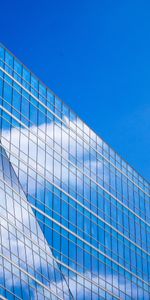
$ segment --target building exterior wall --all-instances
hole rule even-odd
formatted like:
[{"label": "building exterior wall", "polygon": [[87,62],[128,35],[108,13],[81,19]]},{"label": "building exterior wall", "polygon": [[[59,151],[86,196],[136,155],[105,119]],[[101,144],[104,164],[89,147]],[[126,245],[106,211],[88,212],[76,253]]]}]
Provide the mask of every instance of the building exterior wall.
[{"label": "building exterior wall", "polygon": [[32,73],[5,48],[1,44],[0,51],[0,137],[1,185],[0,216],[1,220],[0,261],[1,266],[0,279],[0,295],[7,299],[93,299],[150,299],[150,185],[111,148],[98,136],[64,103]]}]

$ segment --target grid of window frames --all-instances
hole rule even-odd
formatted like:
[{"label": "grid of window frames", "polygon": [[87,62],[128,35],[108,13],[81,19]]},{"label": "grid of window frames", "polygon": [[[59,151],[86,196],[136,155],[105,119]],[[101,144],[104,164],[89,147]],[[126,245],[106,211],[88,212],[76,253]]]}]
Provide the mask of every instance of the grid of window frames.
[{"label": "grid of window frames", "polygon": [[0,214],[0,233],[1,255],[1,262],[0,260],[1,270],[0,276],[1,282],[0,290],[2,295],[7,297],[7,299],[41,299],[46,300],[51,299],[72,299],[69,289],[63,275],[60,271],[41,230],[35,218],[35,216],[31,208],[19,183],[15,173],[2,146],[0,148]]},{"label": "grid of window frames", "polygon": [[[67,106],[25,67],[7,50],[1,45],[0,50],[0,113],[1,143],[14,170],[19,183],[24,192],[30,208],[33,212],[49,246],[49,250],[62,275],[59,281],[59,288],[65,293],[67,288],[67,293],[61,298],[70,297],[77,299],[149,299],[150,293],[150,185],[99,137]],[[16,184],[12,176],[12,183],[8,183],[10,174],[2,177],[2,185],[8,185],[7,190]],[[33,268],[31,272],[33,277],[38,278],[44,284],[46,279]],[[10,290],[12,300],[15,293]],[[65,285],[64,289],[60,288],[61,283]],[[33,295],[37,299],[37,293]],[[10,289],[6,286],[5,291]]]}]

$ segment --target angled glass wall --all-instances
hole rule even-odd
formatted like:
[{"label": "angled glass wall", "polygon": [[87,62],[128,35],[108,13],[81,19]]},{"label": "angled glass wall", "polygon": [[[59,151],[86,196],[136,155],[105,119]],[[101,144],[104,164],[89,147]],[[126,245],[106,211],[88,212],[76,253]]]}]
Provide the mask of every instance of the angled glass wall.
[{"label": "angled glass wall", "polygon": [[0,228],[0,238],[1,255],[0,268],[0,293],[8,299],[73,299],[63,275],[59,269],[56,261],[53,256],[51,251],[37,221],[30,205],[26,198],[21,186],[2,146],[0,146]]},{"label": "angled glass wall", "polygon": [[[60,298],[71,297],[79,299],[149,299],[150,293],[150,185],[81,120],[77,115],[7,50],[1,45],[0,52],[0,116],[1,144],[14,171],[16,178],[38,226],[43,233],[44,239],[59,271],[60,277],[55,283],[56,287],[62,285]],[[21,299],[25,299],[22,294]]]}]

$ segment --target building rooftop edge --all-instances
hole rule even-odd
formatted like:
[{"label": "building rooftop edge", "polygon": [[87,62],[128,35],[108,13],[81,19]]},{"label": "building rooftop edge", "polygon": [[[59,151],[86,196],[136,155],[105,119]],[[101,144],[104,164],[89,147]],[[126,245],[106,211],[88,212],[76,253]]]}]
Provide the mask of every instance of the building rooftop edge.
[{"label": "building rooftop edge", "polygon": [[87,127],[93,131],[96,135],[97,136],[111,149],[119,156],[122,161],[123,161],[132,168],[132,170],[136,172],[149,186],[150,189],[150,183],[148,179],[147,179],[142,175],[125,159],[108,143],[106,142],[104,138],[95,131],[96,130],[89,126],[84,119],[83,119],[72,109],[70,105],[63,100],[52,90],[51,89],[48,85],[44,82],[30,69],[12,52],[1,42],[0,41],[0,46],[10,53],[14,58],[18,60],[18,62],[22,64],[28,71],[36,77],[38,81],[39,81],[55,96],[71,110]]}]

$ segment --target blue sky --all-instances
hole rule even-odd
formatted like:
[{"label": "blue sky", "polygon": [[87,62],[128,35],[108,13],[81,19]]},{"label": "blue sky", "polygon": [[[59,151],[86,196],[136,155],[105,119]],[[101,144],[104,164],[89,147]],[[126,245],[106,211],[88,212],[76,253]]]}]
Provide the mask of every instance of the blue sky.
[{"label": "blue sky", "polygon": [[85,121],[135,168],[150,181],[150,1],[122,1],[78,0],[62,1],[58,0],[28,1],[7,0],[1,2],[0,35],[0,41],[8,48],[49,86],[56,93],[76,111],[79,115]]}]

